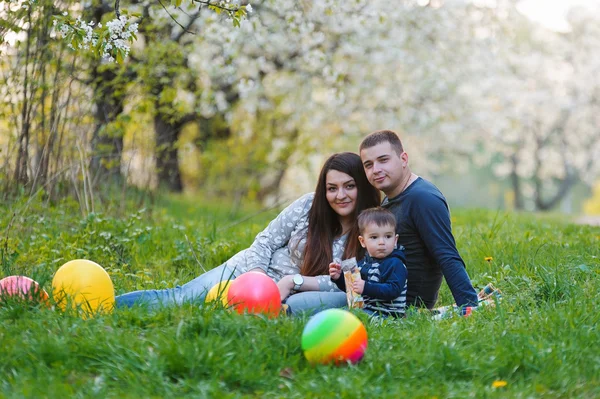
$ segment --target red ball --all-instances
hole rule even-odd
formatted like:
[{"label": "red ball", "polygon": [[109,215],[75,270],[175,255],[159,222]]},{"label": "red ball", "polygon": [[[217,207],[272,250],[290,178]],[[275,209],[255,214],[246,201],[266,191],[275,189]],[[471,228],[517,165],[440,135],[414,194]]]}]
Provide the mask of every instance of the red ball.
[{"label": "red ball", "polygon": [[49,297],[47,292],[39,286],[37,282],[30,278],[25,276],[9,276],[0,280],[0,302],[6,299],[12,298],[25,301],[39,303],[47,303]]},{"label": "red ball", "polygon": [[258,314],[261,313],[266,314],[271,317],[277,316],[281,308],[281,301],[279,289],[274,281],[265,274],[257,272],[249,272],[243,274],[231,282],[228,294],[228,302],[239,314],[248,313]]}]

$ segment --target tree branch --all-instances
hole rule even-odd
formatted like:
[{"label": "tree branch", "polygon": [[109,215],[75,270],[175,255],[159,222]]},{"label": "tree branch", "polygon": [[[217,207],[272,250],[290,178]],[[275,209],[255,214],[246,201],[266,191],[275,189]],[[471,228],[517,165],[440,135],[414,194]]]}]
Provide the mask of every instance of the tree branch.
[{"label": "tree branch", "polygon": [[[537,137],[538,150],[535,155],[536,159],[536,166],[535,185],[536,189],[535,196],[535,200],[536,208],[540,210],[549,210],[558,204],[564,197],[575,183],[577,179],[577,174],[569,163],[567,156],[568,143],[564,134],[565,127],[570,115],[570,110],[563,110],[560,117],[554,125],[550,128],[550,132],[545,138]],[[549,200],[543,200],[542,196],[543,186],[539,173],[541,166],[541,160],[539,154],[540,150],[548,143],[550,137],[553,133],[557,134],[561,134],[563,165],[565,172],[565,178],[561,179],[556,193]]]},{"label": "tree branch", "polygon": [[185,33],[190,33],[195,35],[196,33],[191,31],[187,30],[188,29],[184,26],[168,11],[166,7],[161,0],[158,0],[158,1],[161,6],[173,21],[183,29]]},{"label": "tree branch", "polygon": [[182,126],[190,122],[192,122],[198,120],[198,115],[195,113],[189,113],[185,115],[178,119],[177,123]]},{"label": "tree branch", "polygon": [[192,0],[192,2],[211,7],[214,7],[220,9],[229,13],[231,13],[235,12],[239,10],[239,8],[228,8],[228,7],[213,3],[209,0]]},{"label": "tree branch", "polygon": [[199,17],[200,15],[200,11],[199,11],[194,14],[189,16],[190,20],[188,22],[187,26],[182,29],[179,33],[174,39],[175,42],[179,43],[179,42],[185,33],[190,33],[194,34],[196,33],[189,30],[191,27]]}]

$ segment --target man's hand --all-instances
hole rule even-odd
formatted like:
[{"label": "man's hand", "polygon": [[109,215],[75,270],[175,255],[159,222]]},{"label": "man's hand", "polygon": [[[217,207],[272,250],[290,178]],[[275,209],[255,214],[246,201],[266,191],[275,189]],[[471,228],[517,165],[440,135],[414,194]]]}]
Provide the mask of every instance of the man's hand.
[{"label": "man's hand", "polygon": [[332,280],[338,280],[341,276],[341,265],[337,263],[333,262],[329,264],[329,274]]},{"label": "man's hand", "polygon": [[278,289],[279,287],[280,296],[282,301],[286,299],[290,294],[294,286],[293,277],[292,275],[286,275],[277,283]]},{"label": "man's hand", "polygon": [[354,281],[352,285],[353,291],[359,294],[362,294],[364,289],[365,283],[365,281],[360,278],[359,279]]}]

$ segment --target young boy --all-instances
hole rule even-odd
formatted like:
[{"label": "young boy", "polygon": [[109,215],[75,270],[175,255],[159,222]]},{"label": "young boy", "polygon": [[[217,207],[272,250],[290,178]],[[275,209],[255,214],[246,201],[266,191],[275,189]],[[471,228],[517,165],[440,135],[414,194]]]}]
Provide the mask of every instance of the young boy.
[{"label": "young boy", "polygon": [[[361,278],[353,283],[353,291],[363,295],[364,302],[363,310],[372,315],[403,317],[405,313],[407,285],[407,272],[403,248],[395,249],[398,237],[395,232],[396,222],[395,215],[388,210],[380,207],[363,210],[357,220],[359,228],[359,239],[361,246],[367,250],[365,257],[359,264]],[[342,291],[346,290],[345,283],[340,264],[334,262],[329,265],[330,278]]]}]

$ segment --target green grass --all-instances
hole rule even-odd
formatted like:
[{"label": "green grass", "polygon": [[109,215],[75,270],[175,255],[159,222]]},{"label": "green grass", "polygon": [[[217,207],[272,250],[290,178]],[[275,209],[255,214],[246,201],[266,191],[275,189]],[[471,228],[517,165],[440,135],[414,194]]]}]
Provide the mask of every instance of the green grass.
[{"label": "green grass", "polygon": [[[357,313],[366,323],[370,342],[365,359],[357,367],[310,366],[303,357],[299,341],[307,318],[281,318],[273,320],[251,316],[239,316],[220,309],[185,306],[150,311],[142,308],[118,310],[109,315],[86,320],[54,310],[9,303],[0,309],[0,397],[116,397],[256,397],[277,398],[281,397],[500,398],[581,398],[600,397],[600,340],[598,308],[600,285],[600,228],[568,224],[563,218],[473,210],[453,211],[454,234],[474,283],[481,288],[490,281],[503,291],[504,298],[499,308],[487,308],[469,317],[435,321],[420,313],[400,322],[369,324],[363,314]],[[252,207],[232,213],[228,204],[201,205],[195,199],[165,198],[146,210],[132,209],[120,216],[100,213],[83,217],[76,203],[66,201],[47,209],[36,198],[25,207],[25,200],[1,205],[1,276],[20,274],[34,278],[50,291],[53,273],[68,260],[85,257],[104,266],[112,277],[117,294],[136,289],[170,287],[196,277],[202,269],[215,267],[251,243],[253,238],[277,212],[263,212],[241,223],[235,223],[257,210]],[[439,305],[453,303],[447,286],[442,287]],[[494,381],[506,381],[506,387],[493,388]]]}]

